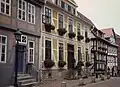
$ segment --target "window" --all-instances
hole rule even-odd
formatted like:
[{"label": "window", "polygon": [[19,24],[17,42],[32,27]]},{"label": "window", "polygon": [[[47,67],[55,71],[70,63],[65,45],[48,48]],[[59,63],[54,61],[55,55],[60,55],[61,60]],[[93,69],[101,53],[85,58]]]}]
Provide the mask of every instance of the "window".
[{"label": "window", "polygon": [[30,63],[34,63],[34,41],[29,41],[28,46],[28,62]]},{"label": "window", "polygon": [[26,1],[22,0],[18,0],[18,18],[25,21],[26,19]]},{"label": "window", "polygon": [[6,63],[6,53],[7,41],[7,37],[5,36],[0,35],[0,62],[2,63]]},{"label": "window", "polygon": [[82,47],[78,47],[78,61],[81,61],[82,59],[81,48]]},{"label": "window", "polygon": [[69,28],[69,32],[73,32],[73,20],[71,19],[69,19],[69,23],[68,28]]},{"label": "window", "polygon": [[65,6],[65,2],[61,1],[61,6],[64,10]]},{"label": "window", "polygon": [[29,3],[28,4],[28,22],[35,24],[35,6]]},{"label": "window", "polygon": [[68,5],[68,11],[71,12],[71,7],[72,6]]},{"label": "window", "polygon": [[80,23],[77,23],[77,27],[78,35],[80,35]]},{"label": "window", "polygon": [[45,61],[47,59],[51,59],[51,41],[49,40],[45,40]]},{"label": "window", "polygon": [[10,13],[11,11],[11,0],[0,0],[0,13],[6,14],[8,15],[12,14]]},{"label": "window", "polygon": [[75,15],[75,8],[71,7],[71,13]]},{"label": "window", "polygon": [[63,60],[63,43],[59,43],[59,60]]},{"label": "window", "polygon": [[63,28],[63,15],[59,14],[59,29],[62,28]]},{"label": "window", "polygon": [[87,39],[88,35],[87,30],[87,26],[84,26],[85,32],[85,36]]},{"label": "window", "polygon": [[51,9],[50,9],[46,7],[45,8],[45,23],[51,23]]}]

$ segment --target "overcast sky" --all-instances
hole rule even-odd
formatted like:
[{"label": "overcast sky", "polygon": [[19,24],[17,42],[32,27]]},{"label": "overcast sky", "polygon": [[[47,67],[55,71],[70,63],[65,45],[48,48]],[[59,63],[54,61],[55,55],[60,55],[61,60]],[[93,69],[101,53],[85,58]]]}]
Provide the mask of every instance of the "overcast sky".
[{"label": "overcast sky", "polygon": [[79,7],[78,6],[78,11],[80,12],[87,17],[92,20],[92,21],[96,26],[98,29],[109,28],[109,27],[113,27],[116,33],[119,34],[120,34],[120,0],[75,0],[75,1]]}]

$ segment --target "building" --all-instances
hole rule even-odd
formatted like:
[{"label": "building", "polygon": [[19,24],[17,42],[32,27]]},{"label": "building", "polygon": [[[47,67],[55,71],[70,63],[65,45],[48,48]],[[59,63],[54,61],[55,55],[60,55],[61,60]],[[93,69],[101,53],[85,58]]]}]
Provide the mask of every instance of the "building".
[{"label": "building", "polygon": [[96,76],[97,77],[101,75],[99,74],[105,74],[106,73],[107,65],[107,56],[108,52],[107,54],[108,50],[108,46],[109,42],[104,38],[104,33],[100,30],[96,29],[98,28],[92,27],[91,30],[91,53],[92,63],[94,64],[93,71],[95,72],[93,72]]},{"label": "building", "polygon": [[[58,73],[60,69],[60,68],[58,65],[59,61],[61,60],[66,62],[66,65],[62,68],[66,71],[71,69],[76,65],[79,60],[81,60],[85,63],[87,61],[91,60],[90,56],[89,43],[90,42],[89,35],[90,29],[93,25],[91,21],[79,12],[76,10],[77,6],[77,4],[73,1],[75,0],[47,0],[44,9],[43,20],[43,24],[41,34],[41,49],[42,53],[41,58],[42,58],[41,63],[42,61],[41,65],[43,72],[43,78],[55,77],[55,78],[59,76],[60,78],[60,74]],[[55,65],[56,66],[52,67],[52,74],[51,72],[47,73],[45,73],[48,69],[45,67],[44,62],[49,59],[55,61]],[[87,57],[86,55],[87,53]],[[74,62],[76,63],[73,63]]]},{"label": "building", "polygon": [[29,64],[34,64],[35,68],[37,69],[41,68],[39,66],[39,56],[40,49],[39,45],[41,33],[41,25],[42,9],[45,2],[42,0],[29,0],[0,0],[0,38],[0,78],[0,87],[5,87],[11,84],[11,80],[14,75],[15,49],[15,42],[16,44],[14,33],[18,28],[22,31],[23,35],[21,36],[21,40],[19,43],[21,50],[24,50],[24,52],[19,52],[19,61],[18,66],[19,64],[18,71],[20,73],[25,73],[26,69],[26,66]]},{"label": "building", "polygon": [[118,45],[117,54],[117,59],[118,67],[117,70],[118,68],[118,73],[120,77],[120,36],[116,34],[116,44]]},{"label": "building", "polygon": [[105,39],[109,41],[111,43],[109,44],[108,45],[108,50],[107,63],[107,67],[111,68],[110,69],[110,72],[112,72],[112,68],[113,68],[115,73],[117,73],[117,50],[116,37],[115,33],[113,28],[105,28],[107,29],[102,29],[102,32],[106,33],[104,35]]}]

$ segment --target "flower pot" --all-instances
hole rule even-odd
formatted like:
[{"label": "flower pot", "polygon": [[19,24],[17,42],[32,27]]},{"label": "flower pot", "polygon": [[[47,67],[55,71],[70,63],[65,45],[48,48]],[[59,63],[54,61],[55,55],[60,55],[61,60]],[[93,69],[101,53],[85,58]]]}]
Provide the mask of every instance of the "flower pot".
[{"label": "flower pot", "polygon": [[61,69],[62,68],[66,65],[66,62],[62,60],[58,61],[58,65]]},{"label": "flower pot", "polygon": [[48,59],[44,61],[44,64],[45,68],[52,68],[55,64],[55,62],[53,60],[49,59]]},{"label": "flower pot", "polygon": [[71,39],[75,37],[77,35],[73,32],[69,32],[71,33],[68,33],[70,39],[71,37]]},{"label": "flower pot", "polygon": [[86,43],[89,43],[90,41],[91,40],[87,37],[85,40]]},{"label": "flower pot", "polygon": [[49,23],[45,23],[44,26],[45,24],[45,31],[50,32],[52,32],[50,31],[55,29],[55,26],[54,26]]},{"label": "flower pot", "polygon": [[85,38],[81,35],[78,35],[77,38],[79,42],[81,40]]},{"label": "flower pot", "polygon": [[65,28],[61,28],[57,30],[59,35],[62,36],[67,32]]}]

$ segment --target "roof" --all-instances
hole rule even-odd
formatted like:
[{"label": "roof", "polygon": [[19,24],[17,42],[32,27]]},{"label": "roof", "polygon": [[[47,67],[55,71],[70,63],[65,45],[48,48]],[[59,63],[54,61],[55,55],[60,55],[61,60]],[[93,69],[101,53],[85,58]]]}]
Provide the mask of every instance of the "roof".
[{"label": "roof", "polygon": [[74,5],[78,7],[78,6],[74,0],[65,0],[68,1]]},{"label": "roof", "polygon": [[102,32],[106,34],[105,35],[104,37],[111,37],[114,33],[113,28],[107,28],[105,29],[101,29]]}]

